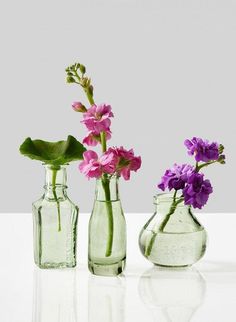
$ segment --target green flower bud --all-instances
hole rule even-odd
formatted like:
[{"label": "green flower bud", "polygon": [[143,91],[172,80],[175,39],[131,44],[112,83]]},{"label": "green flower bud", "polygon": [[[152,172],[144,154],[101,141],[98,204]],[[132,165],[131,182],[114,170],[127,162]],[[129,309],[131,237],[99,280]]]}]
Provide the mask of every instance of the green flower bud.
[{"label": "green flower bud", "polygon": [[77,71],[80,67],[80,63],[76,63],[75,66],[75,67]]},{"label": "green flower bud", "polygon": [[86,87],[87,87],[88,78],[87,80],[86,76],[84,79],[83,77],[80,81],[81,86]]},{"label": "green flower bud", "polygon": [[79,67],[82,74],[85,74],[86,70],[85,66],[81,64],[80,65]]},{"label": "green flower bud", "polygon": [[220,155],[218,159],[218,162],[221,164],[225,164],[226,163],[225,160],[225,155]]},{"label": "green flower bud", "polygon": [[75,65],[71,65],[70,68],[70,70],[74,71],[75,69]]},{"label": "green flower bud", "polygon": [[68,84],[69,83],[74,83],[75,81],[75,79],[71,76],[67,76],[66,80]]},{"label": "green flower bud", "polygon": [[68,77],[69,76],[73,76],[73,73],[71,72],[67,72]]},{"label": "green flower bud", "polygon": [[88,88],[88,92],[92,97],[93,95],[93,87],[91,84]]},{"label": "green flower bud", "polygon": [[219,150],[219,154],[222,154],[224,150],[224,147],[221,143],[219,146],[218,152]]}]

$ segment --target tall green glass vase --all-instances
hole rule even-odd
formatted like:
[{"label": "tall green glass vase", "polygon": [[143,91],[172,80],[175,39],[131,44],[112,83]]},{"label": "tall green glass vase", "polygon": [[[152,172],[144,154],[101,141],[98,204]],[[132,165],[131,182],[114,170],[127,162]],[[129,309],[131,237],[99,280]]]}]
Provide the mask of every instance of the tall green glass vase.
[{"label": "tall green glass vase", "polygon": [[67,188],[66,183],[66,165],[56,167],[51,165],[45,165],[46,175],[45,185],[44,187],[45,191],[42,197],[34,203],[32,208],[33,214],[34,244],[34,256],[35,264],[41,268],[71,268],[76,266],[76,244],[77,230],[78,208],[68,197],[66,192]]},{"label": "tall green glass vase", "polygon": [[96,275],[109,276],[115,276],[119,274],[124,270],[126,259],[126,224],[120,200],[118,185],[118,178],[114,176],[109,177],[103,174],[103,177],[97,180],[96,185],[95,201],[89,223],[89,235],[88,258],[88,266],[91,273]]}]

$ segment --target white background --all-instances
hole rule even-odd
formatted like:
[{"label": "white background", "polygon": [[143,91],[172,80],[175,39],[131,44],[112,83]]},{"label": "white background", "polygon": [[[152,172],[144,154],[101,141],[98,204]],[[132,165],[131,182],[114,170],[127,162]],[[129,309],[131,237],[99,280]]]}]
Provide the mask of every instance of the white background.
[{"label": "white background", "polygon": [[[206,172],[214,187],[214,192],[205,211],[214,212],[234,212],[234,172],[236,161],[235,136],[236,70],[236,6],[235,1],[211,1],[97,0],[55,1],[10,0],[1,2],[0,19],[1,58],[0,63],[0,93],[1,181],[1,195],[0,212],[30,212],[31,202],[39,197],[42,192],[44,173],[41,165],[19,156],[18,147],[27,136],[49,140],[65,139],[68,133],[82,140],[86,132],[80,122],[80,115],[73,113],[70,104],[75,100],[86,101],[82,91],[74,86],[65,84],[65,67],[78,60],[86,65],[95,87],[96,103],[104,102],[112,104],[115,116],[112,126],[113,136],[111,144],[134,148],[136,153],[142,155],[143,163],[142,170],[128,183],[122,184],[122,199],[124,209],[129,212],[152,212],[152,196],[156,191],[155,186],[165,169],[175,162],[186,162],[188,158],[183,143],[184,139],[198,136],[222,142],[226,146],[227,163],[225,167],[217,165]],[[88,182],[76,169],[77,163],[70,166],[69,177],[70,197],[80,205],[81,211],[87,212],[91,210],[94,191],[94,181]]]}]

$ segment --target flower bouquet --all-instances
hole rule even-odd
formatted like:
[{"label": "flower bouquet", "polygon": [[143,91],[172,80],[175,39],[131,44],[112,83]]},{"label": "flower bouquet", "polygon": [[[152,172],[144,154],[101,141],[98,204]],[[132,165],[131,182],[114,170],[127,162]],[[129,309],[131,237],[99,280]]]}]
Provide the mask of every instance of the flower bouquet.
[{"label": "flower bouquet", "polygon": [[206,233],[203,227],[192,213],[192,208],[196,208],[201,209],[207,203],[209,196],[213,191],[212,185],[209,180],[205,178],[202,169],[216,163],[225,164],[224,146],[220,144],[199,138],[193,137],[192,140],[185,140],[184,144],[187,148],[189,155],[194,156],[195,160],[195,165],[185,164],[180,165],[174,164],[173,168],[166,170],[158,186],[163,191],[169,190],[169,193],[161,193],[154,197],[154,203],[156,207],[156,211],[152,217],[144,227],[140,233],[139,242],[141,251],[145,257],[155,264],[165,266],[187,266],[196,262],[204,255],[206,247]]},{"label": "flower bouquet", "polygon": [[86,69],[84,65],[76,63],[66,69],[68,83],[78,84],[84,91],[88,100],[89,106],[88,108],[80,102],[74,102],[72,105],[73,110],[82,114],[82,118],[81,123],[84,124],[88,132],[82,142],[88,146],[95,146],[100,145],[101,149],[101,156],[92,150],[88,150],[83,153],[83,160],[79,165],[79,169],[88,179],[93,178],[97,179],[95,202],[89,224],[89,248],[88,252],[89,268],[91,272],[97,275],[117,275],[121,273],[125,267],[126,251],[126,230],[125,221],[120,201],[118,187],[118,179],[122,176],[125,180],[129,180],[131,171],[137,171],[141,165],[141,157],[134,155],[133,149],[128,150],[123,147],[111,147],[107,148],[107,143],[111,138],[111,120],[114,116],[110,105],[106,104],[101,104],[97,105],[94,100],[94,90],[90,79],[86,74]]}]

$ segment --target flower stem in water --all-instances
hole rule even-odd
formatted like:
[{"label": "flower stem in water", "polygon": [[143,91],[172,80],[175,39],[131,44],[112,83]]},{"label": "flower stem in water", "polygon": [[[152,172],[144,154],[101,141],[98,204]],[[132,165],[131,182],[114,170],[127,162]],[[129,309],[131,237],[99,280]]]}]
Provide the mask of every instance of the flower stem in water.
[{"label": "flower stem in water", "polygon": [[60,206],[59,199],[58,201],[56,190],[56,183],[57,169],[52,169],[52,189],[53,195],[57,204],[58,220],[58,232],[62,231],[61,230],[61,221]]},{"label": "flower stem in water", "polygon": [[156,237],[158,233],[159,232],[163,232],[172,214],[174,214],[175,211],[178,204],[182,202],[183,200],[182,198],[176,201],[176,196],[177,192],[176,190],[173,196],[173,201],[170,207],[170,209],[168,213],[165,217],[165,218],[159,227],[156,231],[154,231],[149,243],[146,248],[145,251],[145,256],[150,256]]},{"label": "flower stem in water", "polygon": [[111,198],[110,193],[109,178],[108,180],[107,175],[104,174],[102,179],[102,183],[105,194],[105,200],[108,219],[108,234],[106,250],[105,256],[107,257],[111,256],[112,252],[113,240],[113,232],[114,228],[113,213]]}]

